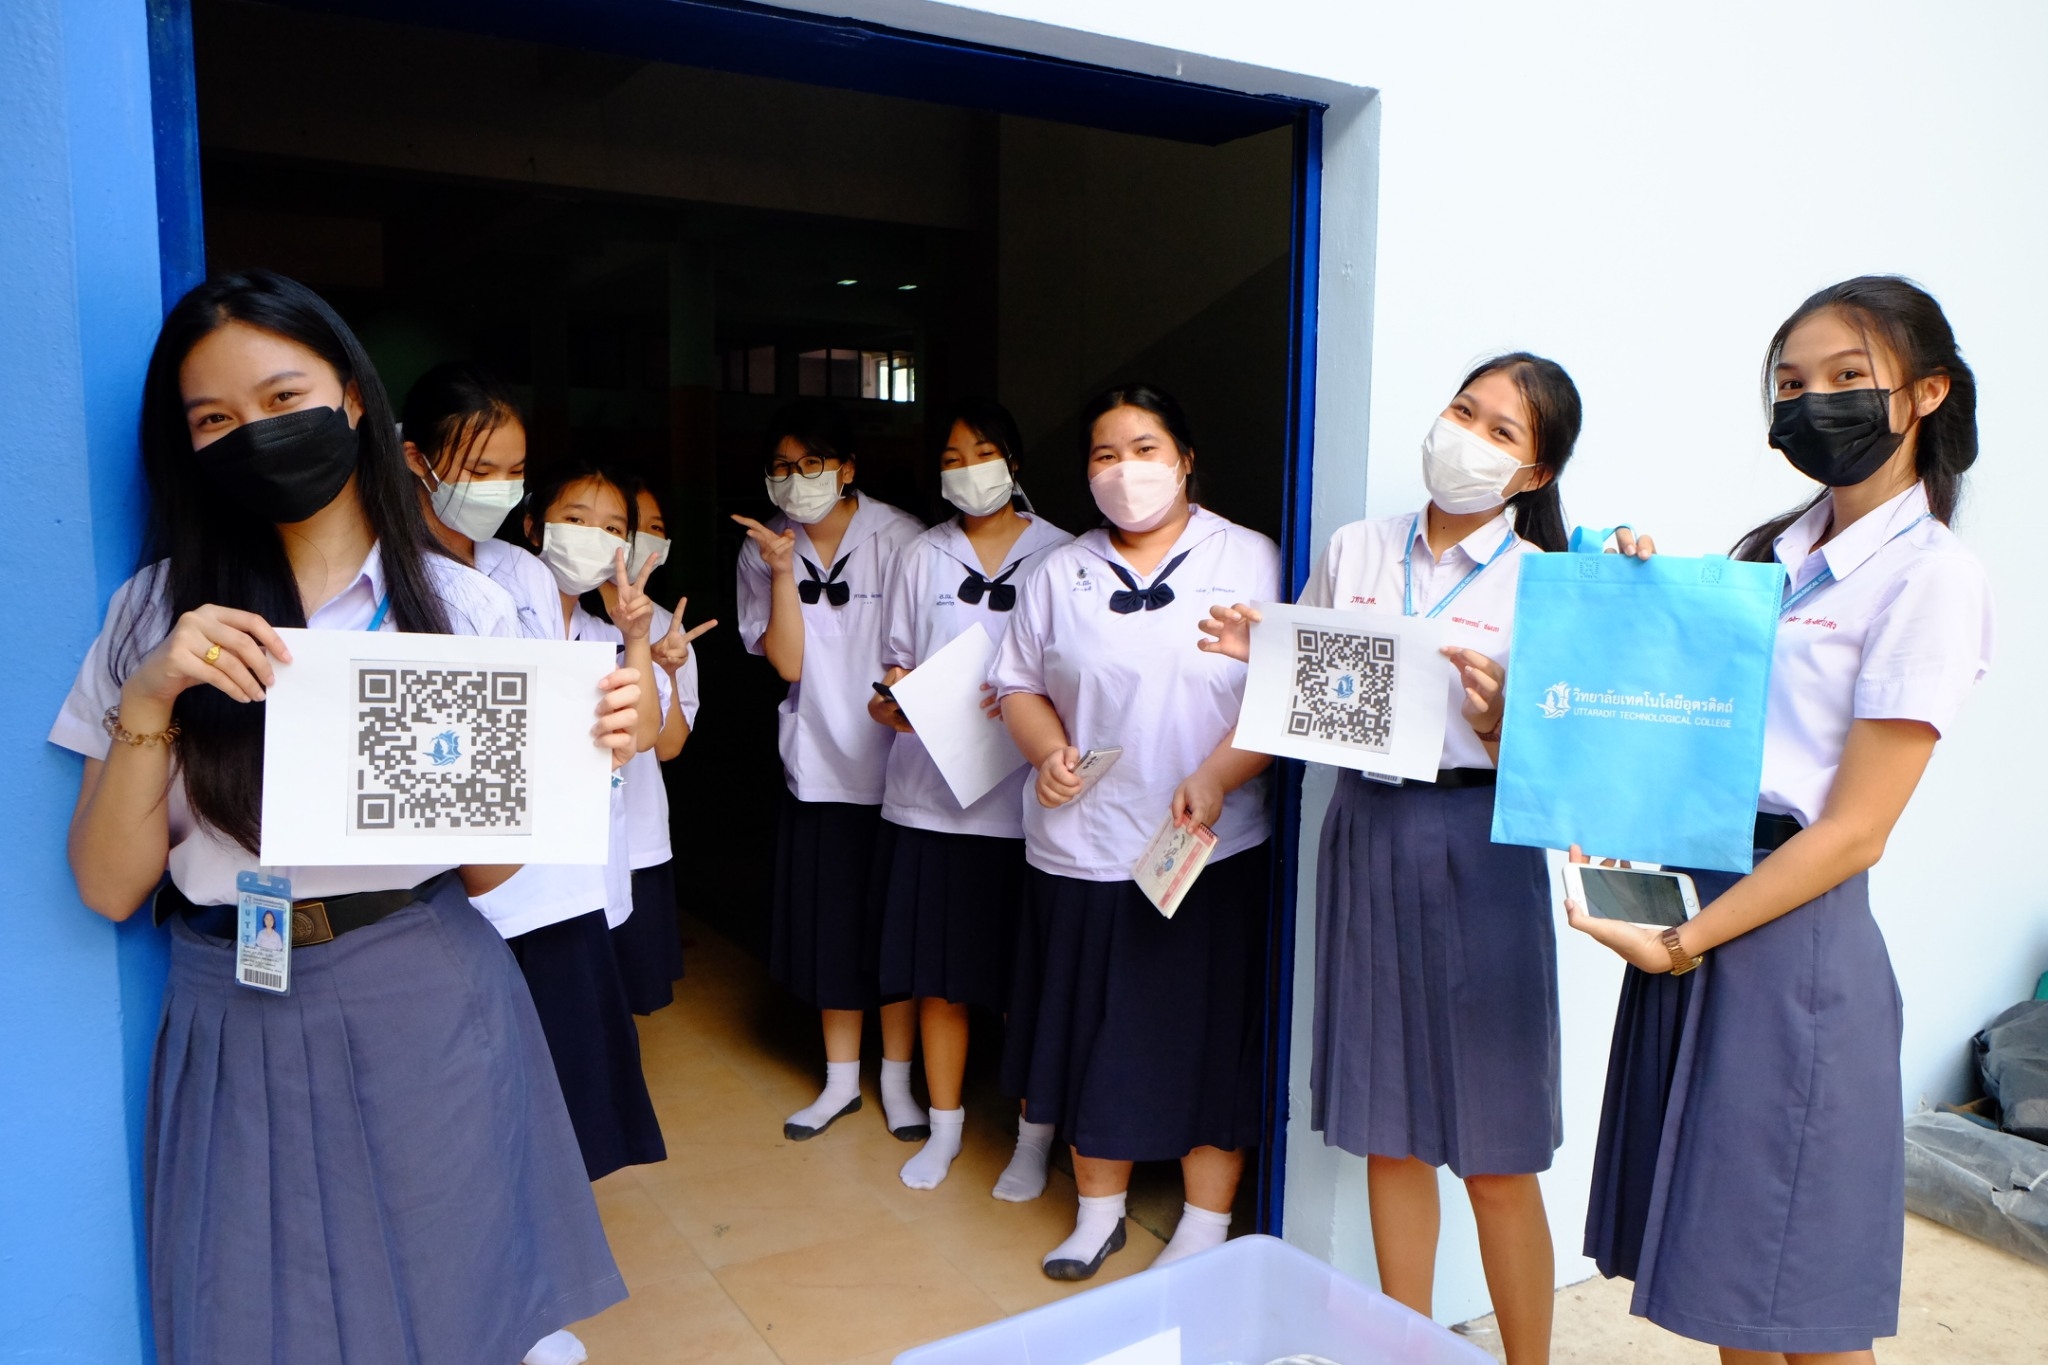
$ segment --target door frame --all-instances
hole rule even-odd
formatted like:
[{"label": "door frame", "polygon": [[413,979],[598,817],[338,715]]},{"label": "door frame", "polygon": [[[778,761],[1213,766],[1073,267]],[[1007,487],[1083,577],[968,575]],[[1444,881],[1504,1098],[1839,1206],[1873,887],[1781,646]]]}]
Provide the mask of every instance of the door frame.
[{"label": "door frame", "polygon": [[[1290,599],[1307,579],[1311,549],[1323,208],[1324,121],[1329,91],[1357,109],[1371,104],[1372,92],[1286,77],[1282,83],[1320,87],[1313,93],[1259,93],[1147,71],[1142,64],[1120,66],[873,22],[730,0],[285,0],[295,8],[342,13],[923,100],[926,90],[977,89],[1000,112],[1211,144],[1278,127],[1293,128],[1287,417],[1279,552]],[[1262,1136],[1254,1178],[1259,1232],[1283,1234],[1301,842],[1301,763],[1284,759],[1276,764],[1273,868],[1267,906],[1265,1011],[1261,1026]],[[191,0],[144,0],[148,21],[162,297],[165,310],[205,276],[197,101]],[[1114,52],[1152,53],[1136,44],[1106,43]],[[1212,62],[1217,71],[1249,70]]]}]

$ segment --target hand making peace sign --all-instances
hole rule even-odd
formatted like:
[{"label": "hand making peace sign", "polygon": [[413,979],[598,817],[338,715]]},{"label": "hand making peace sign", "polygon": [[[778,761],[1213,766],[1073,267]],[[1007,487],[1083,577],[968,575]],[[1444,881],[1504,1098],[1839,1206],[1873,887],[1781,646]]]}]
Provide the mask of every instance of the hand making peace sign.
[{"label": "hand making peace sign", "polygon": [[754,519],[734,513],[732,519],[747,529],[748,537],[755,543],[772,575],[792,574],[796,533],[792,530],[776,533]]},{"label": "hand making peace sign", "polygon": [[680,598],[672,616],[668,632],[652,645],[653,661],[672,676],[689,662],[691,642],[717,625],[716,618],[685,631],[683,627],[688,598]]},{"label": "hand making peace sign", "polygon": [[650,556],[637,579],[630,578],[627,571],[627,551],[622,548],[616,552],[614,585],[616,593],[616,605],[613,609],[614,623],[619,629],[625,642],[631,643],[648,640],[653,620],[654,602],[646,592],[646,585],[657,565]]}]

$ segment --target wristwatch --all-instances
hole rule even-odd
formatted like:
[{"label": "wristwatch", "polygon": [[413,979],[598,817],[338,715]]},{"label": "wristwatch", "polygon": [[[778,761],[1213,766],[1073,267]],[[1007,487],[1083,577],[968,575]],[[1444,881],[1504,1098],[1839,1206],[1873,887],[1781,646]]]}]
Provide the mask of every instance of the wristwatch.
[{"label": "wristwatch", "polygon": [[1679,930],[1674,926],[1663,930],[1658,938],[1671,956],[1671,974],[1675,976],[1684,974],[1697,968],[1703,960],[1703,956],[1690,956],[1684,951]]}]

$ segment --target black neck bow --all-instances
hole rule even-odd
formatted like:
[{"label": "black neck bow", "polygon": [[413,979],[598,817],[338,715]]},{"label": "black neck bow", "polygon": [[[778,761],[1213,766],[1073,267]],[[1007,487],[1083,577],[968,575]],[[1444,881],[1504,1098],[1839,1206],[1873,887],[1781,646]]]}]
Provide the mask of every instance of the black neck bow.
[{"label": "black neck bow", "polygon": [[1120,615],[1163,608],[1175,600],[1175,592],[1165,581],[1192,551],[1184,551],[1165,565],[1149,588],[1139,589],[1135,577],[1128,569],[1112,561],[1109,565],[1112,570],[1125,585],[1125,589],[1112,593],[1110,600],[1110,610]]},{"label": "black neck bow", "polygon": [[801,602],[807,605],[815,604],[822,595],[831,607],[843,607],[850,600],[850,585],[838,580],[850,557],[850,553],[834,563],[829,575],[821,576],[819,567],[805,556],[800,556],[809,578],[797,585]]},{"label": "black neck bow", "polygon": [[979,604],[986,593],[989,610],[998,613],[1007,613],[1015,608],[1017,588],[1007,581],[1022,563],[1021,559],[1011,563],[994,579],[987,579],[978,572],[970,570],[956,592],[957,599],[969,606]]}]

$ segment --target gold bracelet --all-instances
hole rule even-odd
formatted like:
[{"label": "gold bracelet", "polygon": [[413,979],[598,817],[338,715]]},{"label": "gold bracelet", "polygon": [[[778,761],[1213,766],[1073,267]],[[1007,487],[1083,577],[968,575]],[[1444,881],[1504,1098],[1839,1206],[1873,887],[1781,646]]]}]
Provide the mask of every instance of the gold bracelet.
[{"label": "gold bracelet", "polygon": [[181,725],[175,718],[161,731],[149,734],[137,734],[126,729],[119,721],[119,706],[108,708],[103,719],[103,728],[114,741],[134,747],[168,747],[181,734]]}]

